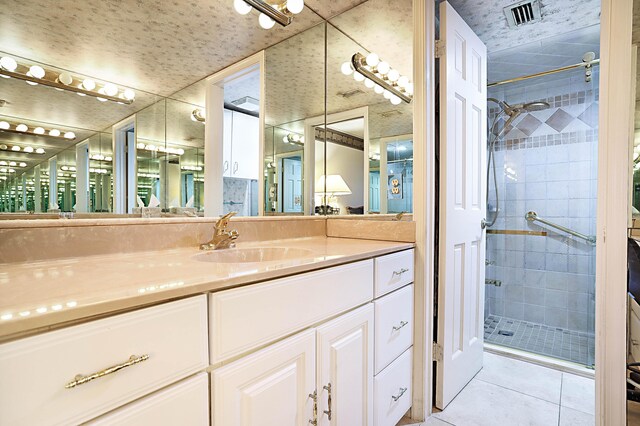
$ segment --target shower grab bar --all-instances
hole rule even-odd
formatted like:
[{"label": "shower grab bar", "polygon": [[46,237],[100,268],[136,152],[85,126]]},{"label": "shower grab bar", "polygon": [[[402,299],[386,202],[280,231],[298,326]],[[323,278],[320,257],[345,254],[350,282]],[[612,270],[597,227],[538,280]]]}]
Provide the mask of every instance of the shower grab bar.
[{"label": "shower grab bar", "polygon": [[564,232],[576,237],[580,238],[586,241],[592,245],[596,244],[596,236],[589,236],[570,229],[560,225],[556,224],[544,219],[539,217],[535,211],[529,211],[525,216],[526,220],[532,222],[537,221]]}]

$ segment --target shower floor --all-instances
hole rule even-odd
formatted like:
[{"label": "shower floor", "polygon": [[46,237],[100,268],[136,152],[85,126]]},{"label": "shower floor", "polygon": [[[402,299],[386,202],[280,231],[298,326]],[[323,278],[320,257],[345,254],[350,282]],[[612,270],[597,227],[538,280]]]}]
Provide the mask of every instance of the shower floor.
[{"label": "shower floor", "polygon": [[491,315],[485,320],[484,329],[484,338],[486,342],[565,360],[593,367],[595,358],[595,340],[593,334],[569,330],[518,320]]}]

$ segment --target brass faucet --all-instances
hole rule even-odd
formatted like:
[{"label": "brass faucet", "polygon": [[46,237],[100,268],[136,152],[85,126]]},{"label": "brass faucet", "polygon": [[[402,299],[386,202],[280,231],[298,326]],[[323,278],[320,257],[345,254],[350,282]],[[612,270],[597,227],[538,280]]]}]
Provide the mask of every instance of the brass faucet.
[{"label": "brass faucet", "polygon": [[212,250],[223,249],[235,246],[235,240],[238,238],[239,234],[237,230],[228,231],[227,228],[230,218],[238,212],[231,212],[219,218],[214,227],[214,234],[212,239],[207,243],[201,245],[200,250]]},{"label": "brass faucet", "polygon": [[403,211],[399,213],[391,220],[397,221],[401,221],[403,216],[404,216],[406,212],[404,211]]}]

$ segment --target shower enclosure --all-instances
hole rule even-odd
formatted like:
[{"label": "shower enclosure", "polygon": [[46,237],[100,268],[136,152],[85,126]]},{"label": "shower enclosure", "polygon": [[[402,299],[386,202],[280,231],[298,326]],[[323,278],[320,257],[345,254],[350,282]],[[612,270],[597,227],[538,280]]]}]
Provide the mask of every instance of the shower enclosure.
[{"label": "shower enclosure", "polygon": [[596,225],[597,154],[598,136],[598,68],[591,68],[588,77],[583,67],[551,75],[497,86],[489,87],[489,119],[488,192],[485,312],[485,342],[535,353],[592,367],[594,363],[595,266],[595,246],[592,239]]}]

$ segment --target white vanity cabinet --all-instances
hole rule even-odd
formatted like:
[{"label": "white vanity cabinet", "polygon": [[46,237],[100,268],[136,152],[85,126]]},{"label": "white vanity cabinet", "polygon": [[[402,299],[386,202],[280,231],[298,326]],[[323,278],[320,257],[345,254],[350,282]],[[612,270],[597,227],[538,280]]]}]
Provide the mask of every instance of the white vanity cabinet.
[{"label": "white vanity cabinet", "polygon": [[205,369],[208,365],[206,297],[202,295],[110,317],[30,337],[0,345],[0,425],[66,425],[84,422]]}]

